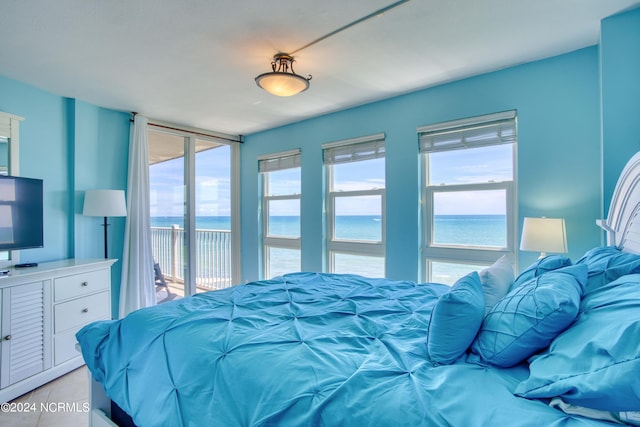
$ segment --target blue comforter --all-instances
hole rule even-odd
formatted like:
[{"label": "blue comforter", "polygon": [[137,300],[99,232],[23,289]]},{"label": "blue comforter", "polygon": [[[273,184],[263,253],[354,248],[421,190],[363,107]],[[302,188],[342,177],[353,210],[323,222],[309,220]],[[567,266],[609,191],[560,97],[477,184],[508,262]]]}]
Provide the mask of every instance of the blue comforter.
[{"label": "blue comforter", "polygon": [[297,273],[273,280],[256,282],[202,294],[134,312],[122,320],[97,322],[85,327],[77,334],[87,366],[96,379],[103,384],[108,396],[129,414],[139,426],[420,426],[590,426],[603,424],[583,418],[570,416],[550,407],[542,400],[530,400],[512,395],[515,388],[529,374],[526,365],[500,369],[468,363],[463,358],[452,365],[434,366],[428,360],[425,342],[430,313],[438,298],[448,287],[441,285],[373,279],[352,275]]}]

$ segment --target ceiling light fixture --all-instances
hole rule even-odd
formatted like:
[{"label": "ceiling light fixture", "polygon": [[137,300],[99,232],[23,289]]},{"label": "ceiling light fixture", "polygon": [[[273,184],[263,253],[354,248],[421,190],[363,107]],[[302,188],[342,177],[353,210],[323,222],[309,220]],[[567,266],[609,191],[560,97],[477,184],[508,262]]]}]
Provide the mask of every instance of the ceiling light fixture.
[{"label": "ceiling light fixture", "polygon": [[277,53],[271,63],[272,71],[258,75],[255,79],[257,85],[268,92],[278,96],[292,96],[307,90],[312,76],[304,77],[295,73],[293,69],[293,63],[295,60],[292,55],[332,36],[356,25],[375,17],[382,16],[387,12],[397,7],[410,1],[411,0],[400,0],[352,22],[345,25],[289,53]]},{"label": "ceiling light fixture", "polygon": [[272,71],[258,75],[255,79],[257,85],[271,94],[284,97],[295,95],[309,89],[309,82],[313,76],[304,77],[294,72],[293,65],[295,59],[290,55],[286,53],[277,53],[271,63]]}]

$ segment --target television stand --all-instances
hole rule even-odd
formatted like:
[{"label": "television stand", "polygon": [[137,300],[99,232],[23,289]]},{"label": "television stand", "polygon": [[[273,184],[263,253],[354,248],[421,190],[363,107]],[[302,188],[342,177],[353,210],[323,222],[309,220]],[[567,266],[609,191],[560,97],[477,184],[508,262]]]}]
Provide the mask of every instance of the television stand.
[{"label": "television stand", "polygon": [[0,276],[0,390],[0,403],[10,401],[84,364],[83,356],[75,348],[75,334],[85,325],[93,321],[111,318],[111,267],[115,260],[96,259],[90,260],[69,260],[42,262],[35,268],[11,269],[9,276]]}]

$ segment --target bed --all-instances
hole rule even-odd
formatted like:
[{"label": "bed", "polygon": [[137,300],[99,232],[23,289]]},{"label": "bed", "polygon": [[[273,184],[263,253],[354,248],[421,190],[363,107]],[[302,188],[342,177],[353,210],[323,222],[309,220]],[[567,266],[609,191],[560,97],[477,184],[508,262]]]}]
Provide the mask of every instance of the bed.
[{"label": "bed", "polygon": [[92,425],[113,425],[114,412],[123,412],[121,423],[133,422],[139,426],[465,426],[598,426],[622,424],[640,425],[640,221],[636,220],[640,206],[640,153],[630,160],[618,182],[607,219],[598,223],[607,231],[607,245],[591,249],[576,261],[556,254],[539,260],[516,276],[503,258],[487,269],[460,278],[454,286],[320,273],[296,273],[201,294],[134,312],[120,320],[95,322],[78,331],[77,340],[92,377]]}]

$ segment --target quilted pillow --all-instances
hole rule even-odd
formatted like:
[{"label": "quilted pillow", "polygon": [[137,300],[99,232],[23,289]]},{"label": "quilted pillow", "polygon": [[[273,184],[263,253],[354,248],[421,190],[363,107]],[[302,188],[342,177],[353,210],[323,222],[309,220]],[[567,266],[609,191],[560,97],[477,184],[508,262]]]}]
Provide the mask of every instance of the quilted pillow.
[{"label": "quilted pillow", "polygon": [[587,278],[587,268],[583,265],[562,268],[532,279],[508,293],[486,316],[479,332],[472,345],[471,349],[483,362],[500,367],[508,367],[518,364],[540,350],[545,348],[557,335],[568,327],[576,317]]},{"label": "quilted pillow", "polygon": [[520,273],[514,281],[511,289],[513,289],[520,286],[531,279],[542,275],[547,272],[570,266],[573,264],[569,258],[559,255],[549,255],[538,260]]},{"label": "quilted pillow", "polygon": [[485,302],[485,316],[499,300],[506,295],[514,281],[515,276],[512,265],[506,256],[501,256],[494,264],[487,268],[480,271],[479,275],[483,290]]},{"label": "quilted pillow", "polygon": [[458,280],[449,291],[441,296],[432,311],[428,328],[427,343],[427,350],[433,365],[448,364],[452,363],[465,353],[476,335],[484,316],[484,299],[480,279],[477,272],[473,272]]},{"label": "quilted pillow", "polygon": [[614,246],[607,246],[603,247],[597,247],[590,250],[581,258],[575,264],[585,264],[588,268],[588,277],[587,290],[596,288],[615,280],[624,275],[638,273],[640,273],[640,256],[634,254],[623,252],[618,249]]},{"label": "quilted pillow", "polygon": [[565,402],[584,407],[607,411],[640,411],[640,382],[637,377],[640,370],[640,348],[638,341],[640,334],[640,274],[627,275],[586,293],[582,302],[580,312],[574,324],[552,342],[547,351],[531,359],[529,378],[518,385],[515,394],[528,398],[542,398],[561,397]]}]

